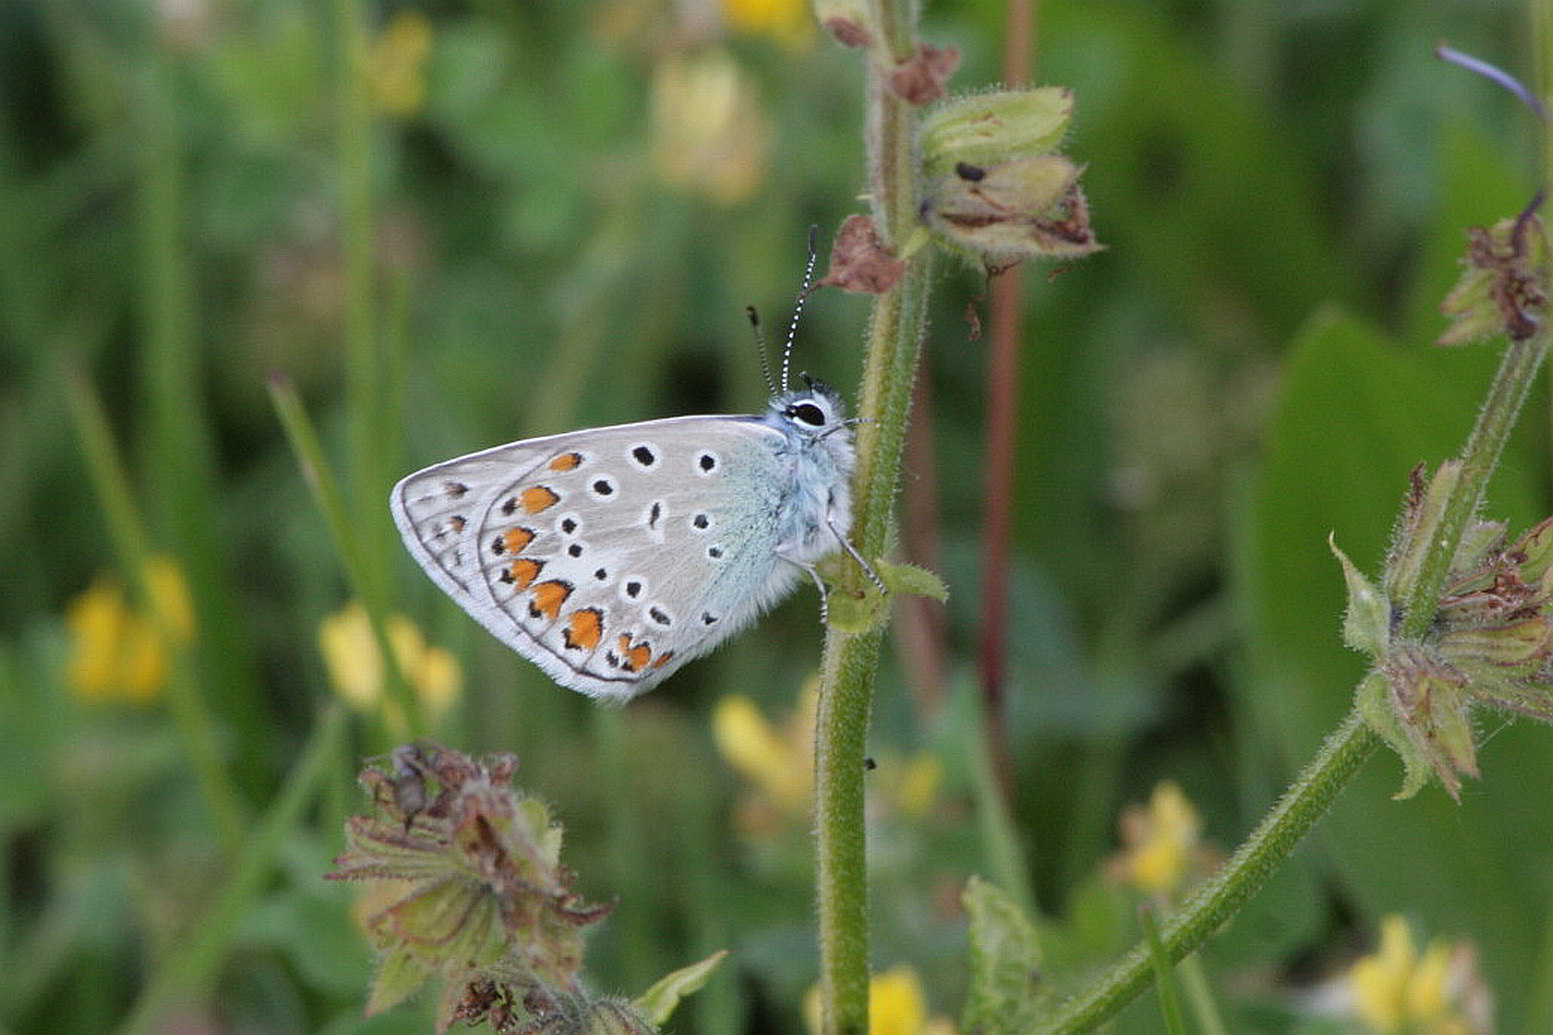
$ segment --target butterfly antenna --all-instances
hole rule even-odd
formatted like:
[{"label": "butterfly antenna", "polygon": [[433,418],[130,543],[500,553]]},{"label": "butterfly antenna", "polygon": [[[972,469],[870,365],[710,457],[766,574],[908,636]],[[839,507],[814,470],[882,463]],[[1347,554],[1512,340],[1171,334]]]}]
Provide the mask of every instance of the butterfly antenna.
[{"label": "butterfly antenna", "polygon": [[786,392],[788,384],[791,354],[794,346],[799,320],[810,288],[817,257],[817,225],[810,225],[808,236],[808,250],[806,266],[800,293],[795,304],[783,353],[781,373],[781,390]]},{"label": "butterfly antenna", "polygon": [[769,394],[776,395],[777,389],[772,379],[767,344],[758,312],[754,306],[748,305],[745,310],[754,334],[763,378]]}]

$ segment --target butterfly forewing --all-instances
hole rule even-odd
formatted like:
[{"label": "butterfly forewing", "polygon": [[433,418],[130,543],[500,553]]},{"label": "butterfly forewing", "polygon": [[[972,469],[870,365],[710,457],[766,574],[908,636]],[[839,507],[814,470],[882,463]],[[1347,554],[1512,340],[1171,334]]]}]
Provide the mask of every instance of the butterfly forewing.
[{"label": "butterfly forewing", "polygon": [[772,551],[792,480],[782,432],[756,418],[709,416],[644,422],[515,443],[438,465],[404,479],[393,493],[394,516],[413,554],[433,578],[482,624],[565,686],[598,697],[626,699],[642,692],[736,631],[790,586],[801,570]]}]

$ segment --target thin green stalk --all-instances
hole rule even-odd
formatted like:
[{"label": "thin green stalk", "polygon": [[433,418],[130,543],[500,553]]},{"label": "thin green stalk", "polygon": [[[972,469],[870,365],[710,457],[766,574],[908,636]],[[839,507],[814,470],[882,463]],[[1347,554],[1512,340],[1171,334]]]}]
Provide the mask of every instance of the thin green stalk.
[{"label": "thin green stalk", "polygon": [[[864,819],[864,746],[883,630],[852,634],[829,629],[821,668],[822,690],[816,726],[816,861],[823,1028],[827,1035],[864,1035],[868,1030],[868,956],[866,847]],[[900,282],[875,299],[868,337],[861,396],[857,467],[854,476],[854,541],[864,557],[879,558],[893,545],[893,510],[918,351],[925,324],[930,265],[926,250],[912,257]],[[883,29],[885,38],[870,56],[867,127],[871,195],[876,229],[886,246],[900,252],[916,222],[915,112],[890,90],[887,78],[889,66],[914,52],[914,6],[904,0],[872,0],[872,24]],[[840,592],[862,593],[868,585],[862,573],[850,565],[837,587]]]},{"label": "thin green stalk", "polygon": [[1548,348],[1549,334],[1545,327],[1533,337],[1509,343],[1464,452],[1459,483],[1446,502],[1435,539],[1406,601],[1399,636],[1404,639],[1416,639],[1427,633],[1462,535],[1484,498],[1488,481],[1498,462]]},{"label": "thin green stalk", "polygon": [[1191,1006],[1198,1032],[1202,1035],[1229,1035],[1211,987],[1200,955],[1194,953],[1182,960],[1177,969],[1187,1000]]},{"label": "thin green stalk", "polygon": [[974,793],[980,838],[981,854],[993,883],[1005,890],[1024,916],[1034,916],[1035,907],[1028,877],[1030,869],[1018,829],[994,767],[992,748],[980,725],[972,724],[969,730],[970,748],[975,756]]},{"label": "thin green stalk", "polygon": [[[1228,920],[1279,868],[1286,857],[1329,807],[1379,742],[1377,737],[1365,726],[1356,711],[1351,711],[1284,795],[1224,866],[1197,890],[1162,926],[1158,937],[1170,961],[1181,960]],[[1138,944],[1080,994],[1062,1003],[1031,1035],[1071,1035],[1092,1030],[1147,987],[1153,968],[1148,944]]]},{"label": "thin green stalk", "polygon": [[[331,535],[353,592],[363,605],[384,665],[389,700],[397,704],[406,720],[416,729],[422,728],[416,700],[403,673],[386,631],[386,613],[382,604],[367,593],[368,574],[363,555],[363,541],[366,537],[349,517],[341,491],[311,422],[294,388],[288,380],[277,376],[271,379],[270,391],[272,402]],[[400,739],[404,731],[390,731],[390,739]],[[386,500],[377,504],[386,510]]]},{"label": "thin green stalk", "polygon": [[[818,903],[825,1030],[832,1035],[861,1035],[867,1031],[868,963],[866,861],[864,818],[864,754],[873,683],[883,636],[881,629],[854,635],[830,628],[821,667],[822,691],[816,726],[816,799]],[[912,262],[901,282],[877,301],[871,329],[861,414],[867,421],[860,430],[853,534],[864,557],[881,557],[893,539],[892,511],[918,346],[924,324],[929,265],[925,254]],[[837,587],[842,592],[863,592],[867,584],[861,572],[850,571]]]},{"label": "thin green stalk", "polygon": [[[1284,796],[1222,869],[1199,889],[1165,927],[1162,939],[1172,959],[1182,959],[1231,916],[1267,879],[1331,803],[1379,741],[1355,711],[1351,711]],[[1461,457],[1461,474],[1445,504],[1443,515],[1407,601],[1399,637],[1422,637],[1433,620],[1448,571],[1466,525],[1475,513],[1548,348],[1549,332],[1545,326],[1529,339],[1509,342]],[[1062,1005],[1038,1033],[1083,1032],[1110,1016],[1148,983],[1147,948],[1139,945],[1085,991]]]},{"label": "thin green stalk", "polygon": [[294,832],[307,806],[312,802],[343,751],[344,716],[340,707],[328,708],[313,727],[312,737],[277,798],[250,837],[229,877],[193,930],[154,973],[117,1035],[141,1035],[159,1030],[167,1010],[185,998],[199,996],[212,979],[271,872],[287,838]]},{"label": "thin green stalk", "polygon": [[244,810],[240,796],[232,784],[220,749],[217,729],[193,669],[189,654],[175,626],[148,585],[147,570],[153,552],[135,505],[122,460],[100,401],[82,374],[66,374],[67,397],[76,432],[118,559],[138,600],[144,605],[170,658],[167,701],[204,802],[210,813],[220,843],[230,858],[240,846]]},{"label": "thin green stalk", "polygon": [[1144,940],[1147,945],[1163,1022],[1167,1035],[1185,1035],[1185,1026],[1171,962],[1165,955],[1159,936],[1159,929],[1152,910],[1146,906],[1140,910],[1140,919],[1144,932]]}]

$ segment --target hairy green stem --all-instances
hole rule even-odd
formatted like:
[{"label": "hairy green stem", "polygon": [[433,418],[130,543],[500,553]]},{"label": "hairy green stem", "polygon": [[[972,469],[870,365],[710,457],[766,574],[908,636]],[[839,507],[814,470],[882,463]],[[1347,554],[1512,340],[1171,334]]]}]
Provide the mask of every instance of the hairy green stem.
[{"label": "hairy green stem", "polygon": [[[827,1035],[867,1035],[869,978],[864,790],[864,746],[883,630],[849,633],[829,629],[822,664],[822,691],[816,725],[815,786],[817,887],[823,1028]],[[864,557],[879,558],[889,550],[894,536],[893,511],[917,357],[925,323],[930,264],[925,249],[909,260],[902,280],[876,298],[869,330],[861,396],[857,467],[854,476],[854,541]],[[888,74],[898,59],[912,53],[914,6],[904,0],[873,0],[872,23],[886,31],[870,51],[867,126],[871,198],[876,229],[884,244],[898,252],[915,225],[916,186],[915,111],[889,88]],[[861,594],[868,584],[862,572],[851,565],[836,587],[839,592]]]},{"label": "hairy green stem", "polygon": [[1434,619],[1440,597],[1462,535],[1483,501],[1489,479],[1498,464],[1503,450],[1546,353],[1549,337],[1545,328],[1526,340],[1510,342],[1462,455],[1462,467],[1458,484],[1447,500],[1435,537],[1407,599],[1403,603],[1403,621],[1398,635],[1404,639],[1417,639],[1426,633]]},{"label": "hairy green stem", "polygon": [[[1352,710],[1275,807],[1218,873],[1201,887],[1164,926],[1161,939],[1171,960],[1180,960],[1222,925],[1271,876],[1375,748],[1379,739]],[[1462,468],[1405,607],[1401,637],[1420,637],[1432,622],[1447,574],[1462,534],[1477,509],[1547,350],[1548,332],[1541,329],[1533,338],[1510,342],[1461,456]],[[1139,945],[1084,992],[1063,1004],[1037,1031],[1043,1035],[1086,1031],[1110,1016],[1145,987],[1150,976],[1147,946]]]}]

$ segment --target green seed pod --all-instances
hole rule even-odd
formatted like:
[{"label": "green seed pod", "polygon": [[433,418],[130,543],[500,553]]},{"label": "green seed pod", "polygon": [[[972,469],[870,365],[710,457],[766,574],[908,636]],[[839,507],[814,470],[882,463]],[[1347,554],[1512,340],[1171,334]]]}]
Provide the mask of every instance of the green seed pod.
[{"label": "green seed pod", "polygon": [[989,264],[1007,263],[1033,256],[1071,257],[1089,254],[1101,247],[1093,240],[1083,196],[1075,184],[1082,168],[1062,154],[1046,154],[984,167],[962,162],[934,184],[922,206],[923,221],[951,245]]},{"label": "green seed pod", "polygon": [[961,162],[982,168],[1053,151],[1065,134],[1073,113],[1073,93],[1065,87],[1044,87],[1032,90],[995,92],[959,98],[938,106],[923,119],[920,140],[926,178],[930,180],[950,175]]}]

